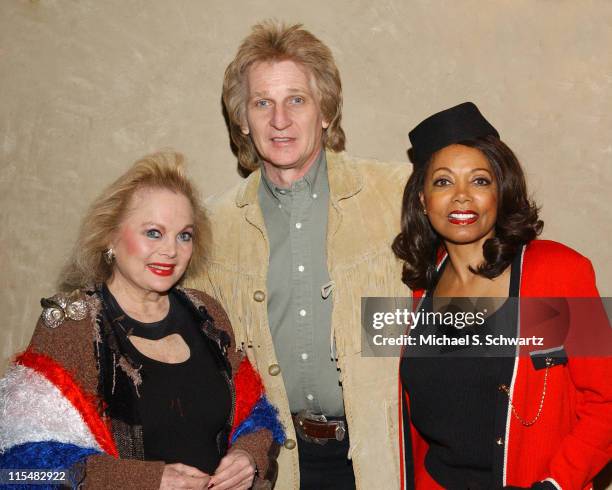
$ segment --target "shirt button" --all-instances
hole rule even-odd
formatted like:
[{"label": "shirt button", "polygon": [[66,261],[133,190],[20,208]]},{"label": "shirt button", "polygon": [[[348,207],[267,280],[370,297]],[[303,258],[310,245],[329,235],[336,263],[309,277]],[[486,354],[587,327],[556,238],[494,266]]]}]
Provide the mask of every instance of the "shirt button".
[{"label": "shirt button", "polygon": [[277,364],[271,364],[268,369],[269,374],[272,376],[277,376],[281,371],[280,366]]},{"label": "shirt button", "polygon": [[315,199],[319,196],[315,193],[313,193],[312,196],[313,199]]},{"label": "shirt button", "polygon": [[282,208],[282,204],[278,204],[278,208],[281,209]]},{"label": "shirt button", "polygon": [[308,355],[307,353],[302,353],[301,355],[301,359],[303,360],[307,360],[309,356]]},{"label": "shirt button", "polygon": [[298,267],[298,271],[301,272],[303,272],[305,269],[303,265],[299,265]]},{"label": "shirt button", "polygon": [[295,225],[296,229],[300,229],[302,228],[302,224],[301,222],[297,222]]},{"label": "shirt button", "polygon": [[499,446],[503,446],[504,444],[504,439],[502,437],[498,437],[495,442]]},{"label": "shirt button", "polygon": [[302,309],[299,311],[299,315],[303,317],[305,317],[307,313],[306,314],[306,310]]},{"label": "shirt button", "polygon": [[253,299],[258,302],[263,302],[265,299],[265,295],[264,291],[260,290],[256,290],[253,295]]},{"label": "shirt button", "polygon": [[311,394],[309,394],[305,397],[310,401],[312,401],[314,398],[315,397]]},{"label": "shirt button", "polygon": [[296,441],[292,439],[286,439],[284,443],[284,447],[289,450],[291,450],[295,448],[296,446]]}]

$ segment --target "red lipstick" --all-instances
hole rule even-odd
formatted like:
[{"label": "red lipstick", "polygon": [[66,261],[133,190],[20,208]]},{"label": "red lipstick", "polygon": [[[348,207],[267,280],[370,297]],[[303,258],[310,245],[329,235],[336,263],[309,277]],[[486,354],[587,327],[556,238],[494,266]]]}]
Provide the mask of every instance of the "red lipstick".
[{"label": "red lipstick", "polygon": [[475,211],[469,210],[454,210],[448,215],[448,219],[451,224],[460,225],[468,225],[472,224],[478,220],[479,215]]},{"label": "red lipstick", "polygon": [[152,263],[147,265],[147,269],[153,273],[160,276],[169,276],[173,274],[175,266],[175,264],[157,263]]}]

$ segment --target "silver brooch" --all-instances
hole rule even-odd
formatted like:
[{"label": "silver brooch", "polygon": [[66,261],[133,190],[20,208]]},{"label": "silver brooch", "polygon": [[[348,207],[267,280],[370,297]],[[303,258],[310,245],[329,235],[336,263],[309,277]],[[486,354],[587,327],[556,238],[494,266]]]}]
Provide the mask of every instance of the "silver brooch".
[{"label": "silver brooch", "polygon": [[50,328],[56,328],[62,324],[66,318],[77,321],[82,320],[86,317],[87,311],[86,302],[82,299],[76,299],[78,290],[70,294],[57,294],[49,298],[45,298],[41,299],[41,306],[43,307],[42,318],[46,326]]}]

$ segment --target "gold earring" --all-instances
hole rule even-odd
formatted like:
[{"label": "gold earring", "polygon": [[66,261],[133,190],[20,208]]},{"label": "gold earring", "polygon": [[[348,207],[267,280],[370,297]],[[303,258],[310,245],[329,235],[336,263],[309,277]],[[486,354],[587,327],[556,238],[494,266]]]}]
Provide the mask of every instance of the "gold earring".
[{"label": "gold earring", "polygon": [[112,264],[115,258],[115,254],[113,249],[112,248],[108,248],[107,250],[103,252],[103,256],[104,260],[108,265]]}]

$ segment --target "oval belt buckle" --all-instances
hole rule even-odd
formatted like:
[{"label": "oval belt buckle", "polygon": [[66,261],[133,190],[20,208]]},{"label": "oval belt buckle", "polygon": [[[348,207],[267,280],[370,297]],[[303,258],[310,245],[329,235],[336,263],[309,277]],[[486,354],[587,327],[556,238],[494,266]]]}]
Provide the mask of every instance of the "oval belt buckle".
[{"label": "oval belt buckle", "polygon": [[327,439],[324,439],[312,437],[306,434],[304,430],[304,421],[308,420],[325,423],[327,420],[325,416],[321,414],[315,414],[307,410],[302,410],[296,414],[297,423],[295,428],[298,435],[303,440],[307,442],[314,443],[321,445],[325,445],[327,443]]}]

